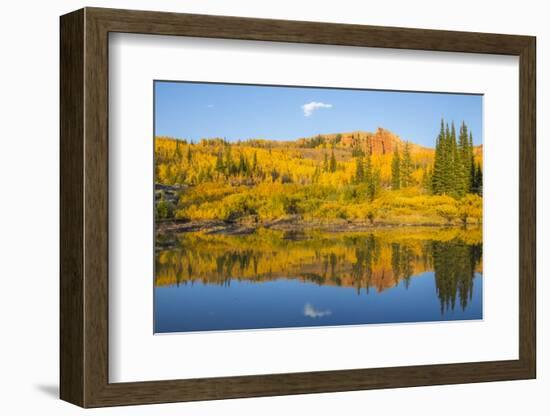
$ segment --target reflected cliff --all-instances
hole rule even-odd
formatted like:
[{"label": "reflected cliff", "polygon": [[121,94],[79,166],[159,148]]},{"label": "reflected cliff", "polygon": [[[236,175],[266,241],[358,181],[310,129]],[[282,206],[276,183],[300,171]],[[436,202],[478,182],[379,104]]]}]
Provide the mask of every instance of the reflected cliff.
[{"label": "reflected cliff", "polygon": [[[155,284],[156,288],[193,286],[199,284],[205,286],[217,286],[229,288],[239,282],[257,284],[282,280],[338,288],[353,288],[354,293],[359,296],[387,292],[399,286],[406,292],[414,283],[415,279],[429,274],[433,279],[434,291],[433,296],[437,297],[440,315],[444,315],[458,308],[464,312],[474,295],[474,278],[482,275],[482,237],[480,229],[443,228],[439,229],[414,227],[414,229],[391,229],[357,233],[287,232],[262,229],[251,235],[237,236],[190,233],[161,237],[156,247],[165,247],[156,251],[156,267]],[[302,308],[304,316],[327,317],[334,315],[329,308],[318,310],[306,302]]]}]

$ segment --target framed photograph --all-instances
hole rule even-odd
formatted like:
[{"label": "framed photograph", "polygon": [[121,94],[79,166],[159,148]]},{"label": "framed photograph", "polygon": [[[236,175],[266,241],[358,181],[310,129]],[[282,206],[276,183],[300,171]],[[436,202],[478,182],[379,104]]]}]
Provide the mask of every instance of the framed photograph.
[{"label": "framed photograph", "polygon": [[536,378],[535,287],[536,210],[535,147],[535,37],[91,8],[82,9],[61,17],[61,215],[60,398],[83,407],[93,407],[525,379]]}]

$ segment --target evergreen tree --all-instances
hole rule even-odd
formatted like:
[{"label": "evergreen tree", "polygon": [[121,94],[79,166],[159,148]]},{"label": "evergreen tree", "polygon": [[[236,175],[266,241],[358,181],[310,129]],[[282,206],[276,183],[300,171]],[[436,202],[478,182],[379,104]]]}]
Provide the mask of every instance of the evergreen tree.
[{"label": "evergreen tree", "polygon": [[353,146],[352,151],[352,157],[356,157],[363,156],[364,154],[363,150],[362,150],[358,144],[357,144]]},{"label": "evergreen tree", "polygon": [[328,158],[326,151],[325,151],[324,155],[323,168],[323,172],[327,172],[329,171],[329,167]]},{"label": "evergreen tree", "polygon": [[371,182],[373,178],[372,158],[370,153],[367,153],[365,158],[364,179],[367,184]]},{"label": "evergreen tree", "polygon": [[[456,131],[455,126],[453,121],[451,124],[451,134],[450,139],[451,153],[451,157],[452,163],[451,161],[452,173],[456,172],[456,161],[458,157],[457,154],[458,154],[457,141]],[[455,183],[451,180],[451,184]]]},{"label": "evergreen tree", "polygon": [[315,169],[312,179],[312,183],[317,183],[319,179],[320,175],[320,170],[319,166],[316,166]]},{"label": "evergreen tree", "polygon": [[470,182],[468,192],[472,192],[477,193],[475,190],[477,184],[475,183],[476,179],[476,169],[474,160],[473,145],[473,138],[472,133],[470,130],[468,141],[469,150],[470,162]]},{"label": "evergreen tree", "polygon": [[397,146],[396,145],[394,152],[392,161],[391,172],[391,186],[393,190],[400,189],[401,185],[401,160]]},{"label": "evergreen tree", "polygon": [[367,185],[367,197],[369,201],[373,201],[376,191],[375,180],[370,152],[367,152],[365,159],[364,174],[364,181]]},{"label": "evergreen tree", "polygon": [[189,144],[187,148],[187,161],[188,165],[191,165],[192,161],[192,157],[191,144]]},{"label": "evergreen tree", "polygon": [[482,195],[483,191],[483,181],[482,176],[483,176],[482,172],[482,168],[480,164],[475,164],[474,167],[474,178],[472,188],[472,192],[478,194],[478,195]]},{"label": "evergreen tree", "polygon": [[437,194],[443,194],[455,196],[461,195],[464,182],[464,170],[462,162],[460,146],[457,146],[455,123],[451,123],[451,127],[442,120],[440,133],[437,138],[434,165],[432,173],[432,193]]},{"label": "evergreen tree", "polygon": [[360,183],[364,181],[364,166],[363,159],[360,155],[359,157],[355,158],[355,181],[356,183]]},{"label": "evergreen tree", "polygon": [[440,132],[436,140],[436,148],[435,152],[434,165],[432,175],[432,180],[431,189],[434,194],[442,194],[444,191],[444,164],[445,142],[445,138],[444,121],[442,118],[440,128]]},{"label": "evergreen tree", "polygon": [[455,168],[456,142],[456,138],[454,134],[454,123],[451,131],[448,124],[446,124],[445,131],[445,145],[443,157],[444,163],[444,172],[443,189],[443,193],[449,195],[454,195]]},{"label": "evergreen tree", "polygon": [[175,158],[179,161],[181,161],[182,157],[182,155],[180,145],[180,140],[175,139],[176,146],[175,151]]},{"label": "evergreen tree", "polygon": [[409,146],[409,142],[407,141],[404,148],[403,154],[403,158],[401,166],[401,183],[403,187],[407,187],[412,186],[412,174],[413,168],[410,151]]},{"label": "evergreen tree", "polygon": [[257,153],[255,150],[253,154],[252,168],[252,172],[256,174],[258,162],[257,159]]},{"label": "evergreen tree", "polygon": [[233,162],[231,149],[231,145],[226,145],[224,151],[224,165],[226,176],[229,176],[235,173],[235,167]]},{"label": "evergreen tree", "polygon": [[224,169],[224,166],[222,154],[220,151],[217,155],[215,166],[215,171],[219,173],[223,173]]},{"label": "evergreen tree", "polygon": [[239,154],[239,158],[238,173],[241,174],[246,175],[248,172],[248,162],[245,156],[241,153]]},{"label": "evergreen tree", "polygon": [[337,166],[336,157],[335,159],[334,149],[332,149],[330,161],[330,165],[329,166],[330,172],[336,172]]},{"label": "evergreen tree", "polygon": [[431,172],[428,166],[425,166],[423,170],[422,179],[422,187],[426,192],[431,193],[432,191],[432,177]]},{"label": "evergreen tree", "polygon": [[373,201],[378,192],[380,188],[381,181],[381,177],[380,170],[376,169],[372,172],[370,182],[369,180],[367,189],[368,195],[368,197],[369,201]]},{"label": "evergreen tree", "polygon": [[458,144],[457,160],[455,166],[456,170],[455,174],[456,182],[456,190],[457,196],[462,197],[469,191],[471,182],[470,175],[471,170],[469,165],[471,160],[469,154],[469,145],[467,128],[463,120],[460,128]]},{"label": "evergreen tree", "polygon": [[481,166],[479,174],[474,163],[473,144],[473,139],[472,135],[464,121],[462,122],[457,143],[456,133],[453,122],[449,130],[448,124],[444,124],[444,120],[442,120],[440,133],[437,137],[433,171],[431,173],[431,192],[434,194],[445,194],[460,198],[471,192],[477,192],[479,178],[481,175]]}]

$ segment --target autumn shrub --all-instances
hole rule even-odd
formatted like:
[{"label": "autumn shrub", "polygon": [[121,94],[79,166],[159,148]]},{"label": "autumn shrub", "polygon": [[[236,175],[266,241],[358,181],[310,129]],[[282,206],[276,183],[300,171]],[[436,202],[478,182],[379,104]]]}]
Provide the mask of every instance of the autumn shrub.
[{"label": "autumn shrub", "polygon": [[458,215],[461,221],[464,226],[468,224],[468,220],[470,219],[474,222],[479,224],[482,220],[482,199],[479,195],[469,194],[462,198],[459,202],[458,211]]},{"label": "autumn shrub", "polygon": [[156,205],[156,218],[159,219],[168,219],[173,217],[174,215],[174,205],[170,202],[164,199],[161,199]]},{"label": "autumn shrub", "polygon": [[[420,168],[413,172],[413,184],[396,190],[389,189],[391,174],[391,154],[372,155],[372,168],[381,176],[374,193],[367,181],[356,179],[356,159],[339,157],[334,170],[323,168],[323,155],[331,153],[331,147],[293,149],[284,144],[268,143],[260,140],[228,145],[223,139],[202,140],[199,144],[180,143],[166,138],[158,138],[156,142],[156,180],[164,184],[181,184],[177,206],[161,201],[157,204],[156,215],[158,219],[175,217],[181,219],[238,221],[252,216],[263,221],[269,221],[290,216],[299,216],[306,220],[329,220],[344,219],[381,224],[427,224],[431,225],[480,223],[482,218],[482,200],[480,196],[469,194],[460,199],[445,195],[429,195],[420,182],[425,172]],[[417,155],[419,161],[431,157],[425,150]]]},{"label": "autumn shrub", "polygon": [[324,219],[347,219],[349,216],[345,206],[335,202],[326,202],[321,205],[315,213],[317,218]]},{"label": "autumn shrub", "polygon": [[258,200],[250,194],[246,193],[236,194],[230,195],[222,200],[219,205],[218,218],[227,221],[233,221],[245,216],[256,215],[258,211]]},{"label": "autumn shrub", "polygon": [[455,205],[447,204],[443,204],[445,205],[440,205],[435,208],[436,213],[444,219],[450,224],[453,220],[457,218],[458,214],[458,210]]}]

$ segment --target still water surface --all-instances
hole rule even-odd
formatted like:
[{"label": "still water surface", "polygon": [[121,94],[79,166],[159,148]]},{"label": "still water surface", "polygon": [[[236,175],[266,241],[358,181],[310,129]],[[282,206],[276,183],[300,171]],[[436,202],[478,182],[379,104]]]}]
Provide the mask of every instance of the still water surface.
[{"label": "still water surface", "polygon": [[433,230],[416,228],[354,233],[293,233],[264,230],[245,236],[203,235],[196,233],[179,234],[159,242],[156,254],[155,297],[155,333],[199,331],[370,324],[482,319],[482,250],[480,230],[446,229]]}]

